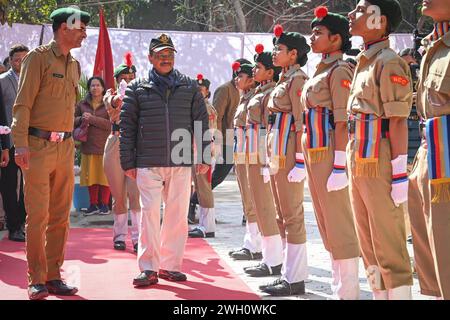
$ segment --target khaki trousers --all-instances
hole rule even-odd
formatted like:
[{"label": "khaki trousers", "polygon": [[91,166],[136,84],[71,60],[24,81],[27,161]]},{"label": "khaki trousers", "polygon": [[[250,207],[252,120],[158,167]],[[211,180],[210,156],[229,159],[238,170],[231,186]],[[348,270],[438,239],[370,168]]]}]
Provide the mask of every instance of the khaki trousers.
[{"label": "khaki trousers", "polygon": [[271,189],[269,183],[264,183],[262,173],[262,165],[248,165],[248,174],[249,188],[255,209],[258,226],[262,236],[267,237],[280,234],[277,222],[277,214]]},{"label": "khaki trousers", "polygon": [[409,201],[408,205],[412,231],[415,265],[422,294],[434,296],[442,296],[445,300],[450,300],[450,202],[442,203],[431,203],[430,185],[428,175],[427,149],[424,143],[418,150],[413,166],[413,169],[409,177]]},{"label": "khaki trousers", "polygon": [[287,243],[296,244],[302,244],[306,242],[306,232],[304,220],[304,210],[303,206],[304,194],[304,181],[297,183],[292,183],[288,181],[287,177],[290,171],[295,165],[295,158],[296,148],[295,144],[296,140],[295,132],[290,132],[288,142],[286,157],[286,163],[285,168],[279,170],[273,175],[271,175],[271,189],[275,201],[275,205],[279,208],[278,217],[277,221],[282,238],[286,238]]},{"label": "khaki trousers", "polygon": [[[142,204],[142,208],[139,225],[138,258],[138,263],[140,271],[148,270],[157,271],[163,269],[170,271],[181,271],[183,257],[188,234],[187,214],[189,205],[191,178],[191,167],[157,167],[153,168],[137,168],[137,185],[140,192]],[[160,226],[160,218],[161,200],[163,200],[165,206],[162,223]]]},{"label": "khaki trousers", "polygon": [[195,165],[192,168],[192,173],[193,179],[199,202],[199,205],[204,208],[214,208],[214,199],[212,190],[211,183],[208,179],[209,174],[210,176],[210,171],[204,174],[196,174]]},{"label": "khaki trousers", "polygon": [[74,186],[74,143],[71,138],[59,143],[47,141],[33,136],[28,137],[30,156],[29,169],[23,171],[24,177],[24,198],[27,215],[26,220],[26,253],[28,265],[28,284],[43,284],[47,281],[61,279],[60,269],[64,261],[65,246],[69,229],[69,219]]},{"label": "khaki trousers", "polygon": [[330,133],[330,145],[326,159],[318,163],[311,163],[306,147],[307,143],[307,134],[302,135],[302,146],[308,177],[308,184],[319,229],[325,248],[332,256],[333,260],[348,259],[358,257],[360,255],[358,238],[357,238],[353,214],[351,208],[348,187],[337,191],[328,192],[327,187],[327,182],[329,177],[333,170],[334,160],[334,133]]},{"label": "khaki trousers", "polygon": [[248,176],[247,171],[249,166],[245,164],[235,164],[235,167],[238,184],[240,190],[242,201],[244,213],[246,217],[248,223],[256,223],[257,221],[256,211],[252,203],[251,194],[249,186]]},{"label": "khaki trousers", "polygon": [[356,177],[354,146],[355,142],[352,137],[347,146],[347,164],[349,168],[349,183],[350,199],[354,215],[364,263],[368,275],[374,274],[375,280],[369,276],[369,281],[373,284],[372,289],[384,290],[412,284],[412,275],[409,256],[407,251],[405,237],[405,223],[402,204],[396,208],[390,195],[391,189],[392,173],[390,143],[388,139],[381,139],[379,153],[379,177]]},{"label": "khaki trousers", "polygon": [[[131,179],[125,175],[120,163],[119,137],[111,134],[106,141],[103,160],[104,171],[108,181],[113,199],[113,204],[112,211],[116,214],[124,214],[128,212],[128,205],[130,210],[135,211],[135,212],[140,210],[139,195],[139,191],[136,184],[136,181]],[[128,196],[129,203],[128,204],[127,197]]]}]

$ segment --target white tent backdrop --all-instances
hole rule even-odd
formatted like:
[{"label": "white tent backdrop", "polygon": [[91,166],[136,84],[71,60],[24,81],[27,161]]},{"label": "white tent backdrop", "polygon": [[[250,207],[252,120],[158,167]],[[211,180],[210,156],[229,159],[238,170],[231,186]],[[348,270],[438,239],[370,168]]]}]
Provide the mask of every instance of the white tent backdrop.
[{"label": "white tent backdrop", "polygon": [[[134,62],[137,67],[139,77],[145,77],[151,67],[147,57],[150,40],[162,32],[169,34],[172,38],[177,51],[175,66],[182,72],[194,78],[199,72],[207,78],[211,80],[211,91],[218,86],[231,78],[231,64],[236,58],[243,57],[253,61],[255,44],[262,43],[267,51],[272,49],[272,34],[264,33],[203,33],[172,31],[119,29],[108,28],[115,66],[123,62],[123,56],[128,50],[133,53]],[[24,44],[31,48],[38,46],[41,33],[43,27],[43,43],[48,43],[52,37],[51,25],[36,25],[14,24],[11,28],[6,25],[0,26],[0,59],[4,59],[8,54],[8,50],[13,44],[20,43]],[[99,29],[89,27],[87,31],[87,38],[80,49],[74,49],[71,53],[81,62],[82,72],[87,76],[92,75],[95,59]],[[413,45],[413,39],[411,34],[392,34],[391,39],[391,46],[397,52]],[[311,76],[321,56],[310,52],[308,63],[303,69]],[[353,39],[353,47],[358,47],[362,42],[361,38],[357,37]]]}]

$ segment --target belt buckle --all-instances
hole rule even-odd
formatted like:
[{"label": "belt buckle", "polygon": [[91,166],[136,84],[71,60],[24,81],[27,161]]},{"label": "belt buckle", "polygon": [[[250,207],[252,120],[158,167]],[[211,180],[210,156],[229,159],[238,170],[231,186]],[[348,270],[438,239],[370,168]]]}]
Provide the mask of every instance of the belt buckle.
[{"label": "belt buckle", "polygon": [[64,140],[65,132],[51,132],[49,139],[50,142],[56,142],[58,143],[63,141]]}]

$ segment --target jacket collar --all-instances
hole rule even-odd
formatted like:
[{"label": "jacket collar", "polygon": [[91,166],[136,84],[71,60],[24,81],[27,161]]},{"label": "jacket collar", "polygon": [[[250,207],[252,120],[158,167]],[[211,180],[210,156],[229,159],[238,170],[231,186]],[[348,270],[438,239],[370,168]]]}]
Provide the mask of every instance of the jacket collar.
[{"label": "jacket collar", "polygon": [[358,61],[363,57],[368,60],[369,60],[382,50],[390,47],[390,43],[389,38],[384,38],[377,41],[370,43],[364,45],[364,51],[361,52],[356,58]]}]

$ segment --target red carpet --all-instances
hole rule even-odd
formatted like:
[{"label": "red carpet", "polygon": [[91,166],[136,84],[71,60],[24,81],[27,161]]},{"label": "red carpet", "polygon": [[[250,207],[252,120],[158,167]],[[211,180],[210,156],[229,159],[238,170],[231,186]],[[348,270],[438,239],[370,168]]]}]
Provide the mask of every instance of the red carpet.
[{"label": "red carpet", "polygon": [[[118,300],[173,300],[177,299],[188,300],[251,300],[260,299],[249,288],[216,253],[204,239],[189,239],[186,246],[183,269],[189,280],[185,282],[175,283],[160,279],[157,285],[141,289],[135,289],[132,285],[132,280],[139,272],[136,257],[132,252],[131,243],[127,243],[127,251],[117,251],[112,248],[112,229],[91,229],[75,228],[70,230],[65,259],[63,276],[68,283],[79,287],[78,297],[61,297],[49,296],[48,299],[89,300],[93,299]],[[24,244],[5,240],[0,241],[0,300],[6,300],[27,299],[26,262]]]}]

